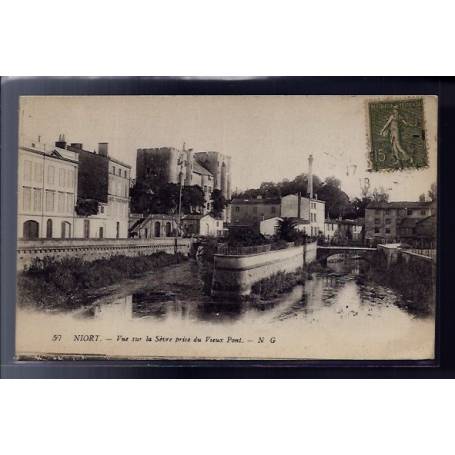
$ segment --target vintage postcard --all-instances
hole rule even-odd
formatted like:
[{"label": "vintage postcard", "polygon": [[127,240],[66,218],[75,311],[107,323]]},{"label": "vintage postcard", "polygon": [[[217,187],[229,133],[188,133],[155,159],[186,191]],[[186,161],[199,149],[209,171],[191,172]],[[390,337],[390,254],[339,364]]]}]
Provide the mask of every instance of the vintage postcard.
[{"label": "vintage postcard", "polygon": [[437,187],[437,96],[236,96],[25,96],[20,98],[18,153],[16,355],[17,359],[136,359],[427,360],[435,358]]}]

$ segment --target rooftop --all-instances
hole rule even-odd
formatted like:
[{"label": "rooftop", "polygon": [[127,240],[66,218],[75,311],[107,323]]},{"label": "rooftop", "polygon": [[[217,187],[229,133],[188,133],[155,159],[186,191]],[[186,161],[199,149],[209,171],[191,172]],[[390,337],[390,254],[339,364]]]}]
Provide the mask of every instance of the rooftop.
[{"label": "rooftop", "polygon": [[211,172],[209,171],[204,167],[196,160],[193,160],[193,171],[196,173],[203,175],[213,176]]},{"label": "rooftop", "polygon": [[231,201],[231,204],[240,205],[251,205],[264,204],[273,205],[278,204],[278,206],[281,202],[282,201],[278,198],[262,199],[244,199],[236,198]]},{"label": "rooftop", "polygon": [[388,209],[399,208],[397,209],[404,208],[425,208],[429,206],[434,202],[430,201],[397,201],[395,202],[374,202],[370,203],[367,207],[369,209]]},{"label": "rooftop", "polygon": [[64,156],[56,150],[49,151],[45,151],[34,148],[22,146],[21,145],[20,149],[26,151],[38,154],[39,155],[46,156],[52,158],[70,162],[78,164],[78,159],[71,159],[65,156]]}]

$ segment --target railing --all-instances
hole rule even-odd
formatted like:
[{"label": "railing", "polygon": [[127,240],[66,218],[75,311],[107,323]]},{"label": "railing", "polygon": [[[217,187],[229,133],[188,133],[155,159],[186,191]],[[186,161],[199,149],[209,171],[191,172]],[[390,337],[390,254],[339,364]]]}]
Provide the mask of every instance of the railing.
[{"label": "railing", "polygon": [[404,249],[403,251],[412,253],[417,254],[428,257],[434,260],[436,260],[436,249]]},{"label": "railing", "polygon": [[256,254],[263,253],[271,251],[272,244],[267,244],[265,245],[248,246],[240,247],[236,247],[225,245],[218,245],[217,252],[218,254],[239,256]]},{"label": "railing", "polygon": [[262,245],[250,246],[231,246],[224,244],[219,244],[217,248],[217,254],[226,255],[240,256],[258,254],[282,249],[286,249],[290,248],[295,247],[295,242],[284,242],[282,243],[275,243]]}]

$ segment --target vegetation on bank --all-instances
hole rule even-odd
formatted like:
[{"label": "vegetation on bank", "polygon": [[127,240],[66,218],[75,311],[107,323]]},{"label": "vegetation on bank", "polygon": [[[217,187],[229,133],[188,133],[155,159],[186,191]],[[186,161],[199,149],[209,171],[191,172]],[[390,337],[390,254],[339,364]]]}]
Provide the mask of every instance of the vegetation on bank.
[{"label": "vegetation on bank", "polygon": [[304,284],[304,273],[302,267],[294,272],[287,273],[282,271],[276,273],[255,283],[252,287],[252,297],[256,296],[262,299],[267,299],[276,297],[284,293],[289,292],[297,285]]},{"label": "vegetation on bank", "polygon": [[59,259],[48,257],[43,259],[35,258],[30,266],[23,272],[18,275],[17,282],[17,294],[18,303],[23,306],[33,306],[41,308],[60,308],[65,307],[70,308],[90,303],[90,294],[99,289],[119,282],[124,279],[139,277],[145,273],[169,265],[178,263],[185,259],[182,254],[172,255],[162,252],[154,253],[156,254],[131,257],[120,255],[88,262],[80,258],[71,257]]},{"label": "vegetation on bank", "polygon": [[387,266],[385,255],[377,254],[364,274],[363,279],[370,279],[378,283],[389,287],[399,292],[402,296],[406,309],[416,314],[428,314],[434,311],[435,301],[435,284],[436,282],[433,269],[433,265],[429,262],[419,261],[412,261],[406,262],[402,255],[399,255],[396,263]]}]

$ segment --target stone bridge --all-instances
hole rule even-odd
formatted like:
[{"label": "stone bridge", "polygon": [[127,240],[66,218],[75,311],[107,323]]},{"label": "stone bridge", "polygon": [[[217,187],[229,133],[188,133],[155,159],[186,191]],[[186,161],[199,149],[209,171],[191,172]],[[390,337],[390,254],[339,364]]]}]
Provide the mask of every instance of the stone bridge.
[{"label": "stone bridge", "polygon": [[346,246],[323,246],[317,245],[317,251],[316,260],[326,265],[328,257],[338,254],[342,254],[354,256],[360,256],[367,260],[371,259],[377,252],[377,248],[362,247]]}]

